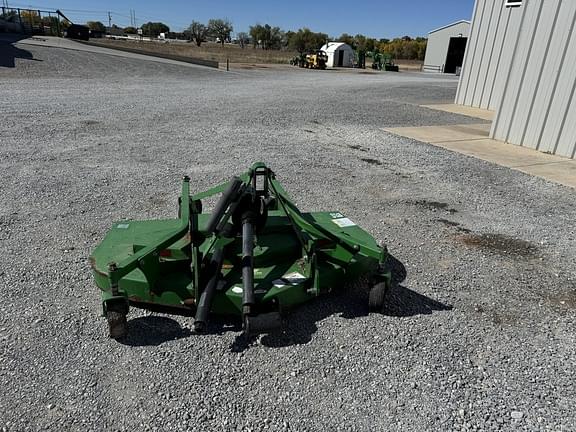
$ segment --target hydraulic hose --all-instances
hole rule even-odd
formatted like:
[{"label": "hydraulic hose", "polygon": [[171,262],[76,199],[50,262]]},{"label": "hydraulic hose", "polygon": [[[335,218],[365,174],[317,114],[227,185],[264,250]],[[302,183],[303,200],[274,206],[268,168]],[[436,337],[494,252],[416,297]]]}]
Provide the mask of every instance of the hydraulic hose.
[{"label": "hydraulic hose", "polygon": [[221,276],[221,272],[223,261],[223,248],[219,248],[214,250],[209,267],[211,276],[205,288],[201,294],[197,307],[194,325],[195,331],[199,333],[204,332],[207,324],[212,302]]},{"label": "hydraulic hose", "polygon": [[206,229],[209,234],[215,232],[217,227],[229,206],[233,202],[241,188],[243,183],[241,179],[235,176],[230,183],[227,188],[223,193],[216,205],[207,224],[207,228]]}]

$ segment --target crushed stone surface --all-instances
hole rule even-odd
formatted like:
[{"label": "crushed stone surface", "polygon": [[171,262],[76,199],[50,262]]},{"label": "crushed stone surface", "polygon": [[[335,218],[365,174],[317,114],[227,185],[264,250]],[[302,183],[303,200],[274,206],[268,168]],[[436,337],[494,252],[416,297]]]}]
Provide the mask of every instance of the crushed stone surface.
[{"label": "crushed stone surface", "polygon": [[[451,102],[458,82],[452,77],[411,73],[357,74],[302,70],[218,71],[75,50],[0,42],[0,171],[0,431],[66,430],[71,431],[383,431],[387,430],[544,431],[576,430],[576,191],[503,167],[383,132],[383,127],[475,123],[480,120],[423,108],[419,104]],[[389,247],[396,284],[383,314],[368,315],[366,296],[352,288],[304,305],[290,316],[284,332],[251,340],[243,339],[237,326],[220,326],[204,337],[191,334],[192,319],[130,309],[128,339],[121,344],[109,338],[87,258],[115,220],[175,217],[181,177],[189,174],[193,191],[200,191],[247,169],[257,159],[270,164],[301,210],[339,210]]]}]

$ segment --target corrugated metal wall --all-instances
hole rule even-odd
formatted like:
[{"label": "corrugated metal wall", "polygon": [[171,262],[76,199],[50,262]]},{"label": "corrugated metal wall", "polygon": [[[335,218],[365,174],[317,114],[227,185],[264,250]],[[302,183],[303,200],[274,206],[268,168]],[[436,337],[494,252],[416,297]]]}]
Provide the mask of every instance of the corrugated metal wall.
[{"label": "corrugated metal wall", "polygon": [[518,41],[518,36],[522,13],[522,8],[505,8],[505,0],[477,0],[474,13],[471,30],[455,103],[469,106],[493,110],[497,107],[504,88],[506,73],[510,68],[514,50]]},{"label": "corrugated metal wall", "polygon": [[477,0],[463,69],[456,97],[457,104],[496,110],[490,136],[495,139],[571,158],[576,157],[576,0],[524,0],[521,7],[506,8],[504,0]]},{"label": "corrugated metal wall", "polygon": [[460,22],[453,25],[451,25],[429,33],[423,69],[428,72],[443,72],[447,57],[450,40],[453,37],[469,37],[470,23],[466,22]]},{"label": "corrugated metal wall", "polygon": [[524,0],[522,25],[520,30],[518,44],[508,78],[505,85],[492,128],[491,136],[496,139],[568,157],[574,158],[576,153],[576,73],[574,67],[576,63],[576,0]]}]

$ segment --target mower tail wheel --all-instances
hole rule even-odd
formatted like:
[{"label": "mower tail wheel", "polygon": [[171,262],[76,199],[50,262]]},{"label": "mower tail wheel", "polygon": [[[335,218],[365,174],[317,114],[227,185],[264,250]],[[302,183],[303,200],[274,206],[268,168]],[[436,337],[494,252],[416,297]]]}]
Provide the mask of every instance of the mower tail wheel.
[{"label": "mower tail wheel", "polygon": [[106,315],[109,327],[109,336],[114,339],[118,340],[124,338],[127,334],[127,323],[126,314],[117,311],[109,310]]},{"label": "mower tail wheel", "polygon": [[197,334],[205,334],[206,332],[206,323],[202,321],[197,321],[193,323],[194,329],[194,333]]},{"label": "mower tail wheel", "polygon": [[265,313],[252,316],[248,315],[244,316],[244,333],[248,334],[253,335],[264,333],[268,333],[280,328],[282,325],[282,318],[279,312],[271,312],[269,313]]},{"label": "mower tail wheel", "polygon": [[370,289],[369,296],[369,312],[381,312],[383,308],[386,296],[388,290],[387,283],[381,282],[376,284]]}]

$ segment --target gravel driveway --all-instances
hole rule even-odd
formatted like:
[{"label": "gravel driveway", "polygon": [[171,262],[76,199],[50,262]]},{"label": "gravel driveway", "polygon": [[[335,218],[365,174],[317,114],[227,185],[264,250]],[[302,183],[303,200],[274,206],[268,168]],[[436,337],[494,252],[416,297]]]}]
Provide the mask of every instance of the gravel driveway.
[{"label": "gravel driveway", "polygon": [[[0,431],[54,430],[311,431],[576,430],[576,191],[492,164],[382,132],[383,127],[479,122],[470,118],[419,108],[419,103],[450,102],[458,82],[449,77],[402,73],[366,74],[295,70],[225,72],[72,50],[0,43],[0,56],[13,58],[0,71]],[[109,339],[86,258],[114,221],[129,218],[174,217],[181,175],[191,175],[193,190],[201,190],[246,169],[256,159],[270,164],[302,210],[340,210],[390,247],[397,282],[384,315],[368,315],[365,294],[355,288],[304,306],[292,315],[284,333],[252,340],[242,338],[236,326],[214,325],[210,336],[191,335],[192,319],[130,310],[130,337],[123,344]]]}]

